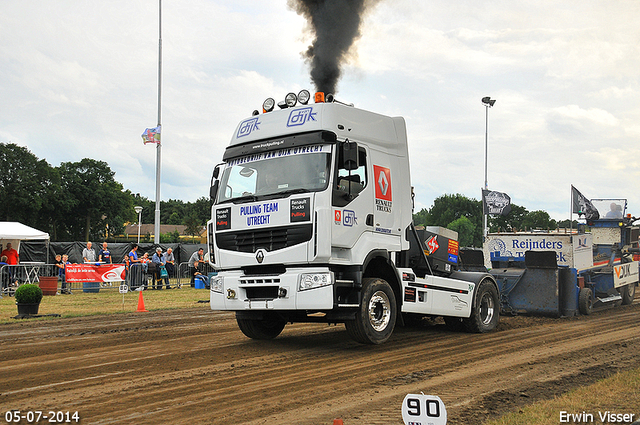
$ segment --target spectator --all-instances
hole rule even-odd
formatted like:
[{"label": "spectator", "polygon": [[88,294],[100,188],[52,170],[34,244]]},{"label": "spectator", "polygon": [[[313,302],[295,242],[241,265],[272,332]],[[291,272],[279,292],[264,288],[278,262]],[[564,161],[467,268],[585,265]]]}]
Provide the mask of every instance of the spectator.
[{"label": "spectator", "polygon": [[164,257],[161,248],[157,246],[156,251],[153,255],[151,260],[155,265],[155,269],[153,275],[153,289],[161,290],[163,285],[162,284],[162,280],[160,276],[161,270],[161,266],[164,266]]},{"label": "spectator", "polygon": [[106,241],[102,243],[102,248],[99,252],[99,254],[98,261],[102,263],[108,264],[112,264],[112,259],[110,251],[109,251],[107,242]]},{"label": "spectator", "polygon": [[142,265],[144,272],[147,273],[149,268],[149,264],[151,261],[149,258],[148,253],[145,252],[142,257],[141,256],[140,262]]},{"label": "spectator", "polygon": [[175,272],[175,259],[172,248],[168,248],[164,255],[163,254],[165,266],[168,276],[165,280],[166,288],[171,289],[170,283],[169,282],[169,278],[173,277]]},{"label": "spectator", "polygon": [[62,255],[60,254],[56,254],[54,263],[55,269],[53,269],[57,271],[59,282],[62,275],[62,273],[61,272],[64,267],[64,266],[62,262]]},{"label": "spectator", "polygon": [[11,281],[11,274],[10,274],[7,262],[7,257],[8,256],[4,255],[0,257],[0,276],[1,288],[3,292],[9,289]]},{"label": "spectator", "polygon": [[129,268],[130,277],[129,281],[132,288],[138,288],[142,286],[146,286],[145,280],[143,274],[143,269],[140,265],[141,261],[137,255],[138,245],[134,244],[131,251],[128,254],[125,260]]},{"label": "spectator", "polygon": [[13,250],[12,245],[11,243],[7,243],[6,249],[3,250],[0,254],[0,256],[6,256],[7,258],[6,263],[9,265],[15,265],[19,264],[19,256],[18,252],[14,249]]},{"label": "spectator", "polygon": [[201,248],[192,254],[188,262],[189,269],[190,271],[191,279],[190,283],[191,287],[195,287],[195,281],[194,281],[197,270],[196,262],[199,264],[204,262],[203,257],[203,248]]},{"label": "spectator", "polygon": [[194,287],[195,285],[195,281],[196,277],[198,277],[204,281],[205,287],[205,288],[210,289],[209,278],[206,274],[203,273],[204,269],[204,262],[194,262],[195,270],[193,277],[194,283]]},{"label": "spectator", "polygon": [[133,264],[140,263],[140,261],[137,254],[138,246],[139,245],[135,244],[132,246],[132,250],[128,253],[128,257],[129,263],[133,265]]},{"label": "spectator", "polygon": [[68,259],[68,254],[67,256],[66,254],[62,256],[62,260],[61,261],[62,267],[59,272],[59,274],[61,281],[61,294],[72,294],[71,290],[67,287],[66,276],[66,265],[71,264]]},{"label": "spectator", "polygon": [[86,263],[95,263],[96,259],[96,255],[94,250],[92,248],[92,242],[87,242],[87,247],[83,250],[82,254],[83,260]]}]

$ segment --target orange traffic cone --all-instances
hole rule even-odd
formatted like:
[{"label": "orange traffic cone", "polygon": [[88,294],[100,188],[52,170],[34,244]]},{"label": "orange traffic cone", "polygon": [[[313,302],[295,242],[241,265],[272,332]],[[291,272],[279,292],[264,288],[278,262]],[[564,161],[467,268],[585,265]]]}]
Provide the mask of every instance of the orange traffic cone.
[{"label": "orange traffic cone", "polygon": [[334,419],[333,424],[334,425],[344,425],[342,419]]},{"label": "orange traffic cone", "polygon": [[145,309],[143,294],[141,290],[139,293],[139,298],[138,303],[137,312],[147,312],[149,311]]}]

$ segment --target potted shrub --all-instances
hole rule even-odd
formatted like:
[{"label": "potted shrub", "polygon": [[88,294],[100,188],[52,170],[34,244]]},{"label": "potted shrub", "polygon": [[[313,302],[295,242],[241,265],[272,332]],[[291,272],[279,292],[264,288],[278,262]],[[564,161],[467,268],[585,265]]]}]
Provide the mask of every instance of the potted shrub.
[{"label": "potted shrub", "polygon": [[38,313],[39,305],[42,299],[43,295],[41,288],[37,285],[33,284],[23,284],[17,288],[14,295],[19,315],[37,315]]}]

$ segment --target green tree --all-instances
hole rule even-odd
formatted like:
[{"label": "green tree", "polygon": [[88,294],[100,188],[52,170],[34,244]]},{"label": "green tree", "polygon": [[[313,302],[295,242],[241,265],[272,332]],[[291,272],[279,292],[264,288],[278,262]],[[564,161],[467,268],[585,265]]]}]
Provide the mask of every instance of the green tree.
[{"label": "green tree", "polygon": [[189,205],[190,207],[190,211],[193,212],[200,221],[203,226],[211,217],[211,210],[212,202],[208,196],[206,197],[202,197],[197,199],[194,203]]},{"label": "green tree", "polygon": [[490,216],[489,223],[490,232],[509,232],[523,230],[525,225],[524,222],[528,212],[526,208],[512,203],[510,213],[506,216]]},{"label": "green tree", "polygon": [[463,216],[450,223],[447,227],[449,229],[458,232],[458,240],[460,247],[468,247],[472,246],[473,242],[473,236],[475,232],[475,227],[473,223],[467,217]]},{"label": "green tree", "polygon": [[545,211],[537,210],[538,211],[533,211],[528,214],[527,215],[524,220],[523,223],[525,229],[556,229],[557,225],[556,221],[550,218],[549,214]]},{"label": "green tree", "polygon": [[482,247],[482,206],[481,201],[468,198],[460,194],[455,195],[443,195],[435,199],[433,205],[425,215],[422,210],[418,215],[418,219],[422,218],[423,222],[418,224],[422,224],[426,226],[438,226],[447,228],[449,224],[462,217],[466,217],[470,221],[473,226],[472,230],[472,241],[470,246]]},{"label": "green tree", "polygon": [[202,229],[202,223],[199,218],[194,215],[196,214],[190,214],[184,221],[184,225],[186,226],[185,233],[192,236],[192,242],[195,237],[199,235]]},{"label": "green tree", "polygon": [[71,199],[71,208],[66,220],[68,233],[73,239],[80,240],[101,239],[105,237],[107,226],[115,228],[122,226],[122,217],[127,215],[130,219],[133,215],[133,198],[130,192],[124,190],[123,186],[114,179],[115,174],[105,162],[86,158],[78,162],[63,162],[59,168],[62,181],[62,187]]},{"label": "green tree", "polygon": [[40,160],[27,149],[12,143],[0,143],[0,217],[7,221],[15,221],[32,226],[37,226],[39,214],[43,204],[50,202],[56,183],[56,176],[51,167],[45,160]]},{"label": "green tree", "polygon": [[160,235],[160,243],[175,243],[179,242],[180,238],[180,233],[176,230],[172,231],[174,232],[165,233]]}]

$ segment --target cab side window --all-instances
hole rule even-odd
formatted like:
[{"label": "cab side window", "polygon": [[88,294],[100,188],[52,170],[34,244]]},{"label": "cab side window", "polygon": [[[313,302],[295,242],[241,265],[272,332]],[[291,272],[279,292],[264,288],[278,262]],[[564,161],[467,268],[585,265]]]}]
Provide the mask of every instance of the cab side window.
[{"label": "cab side window", "polygon": [[367,186],[366,157],[366,152],[364,148],[358,148],[358,167],[353,170],[347,170],[344,166],[344,161],[338,157],[338,163],[335,182],[333,189],[333,196],[332,205],[338,207],[342,207],[347,205]]}]

